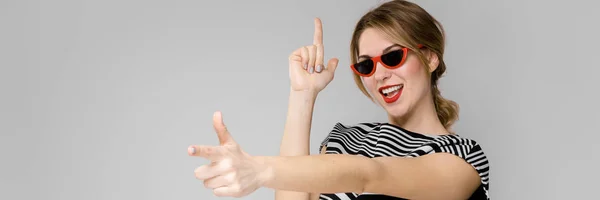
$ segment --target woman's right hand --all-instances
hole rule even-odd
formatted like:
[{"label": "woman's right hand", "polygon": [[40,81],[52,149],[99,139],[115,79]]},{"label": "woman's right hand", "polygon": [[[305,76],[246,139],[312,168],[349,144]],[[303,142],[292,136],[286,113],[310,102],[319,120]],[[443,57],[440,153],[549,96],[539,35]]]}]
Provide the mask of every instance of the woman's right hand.
[{"label": "woman's right hand", "polygon": [[329,60],[326,68],[324,65],[324,53],[322,24],[320,18],[315,18],[315,28],[313,44],[311,45],[301,47],[293,52],[289,57],[289,73],[291,84],[291,89],[294,91],[304,91],[316,95],[321,91],[333,80],[334,74],[338,64],[338,58],[333,58]]}]

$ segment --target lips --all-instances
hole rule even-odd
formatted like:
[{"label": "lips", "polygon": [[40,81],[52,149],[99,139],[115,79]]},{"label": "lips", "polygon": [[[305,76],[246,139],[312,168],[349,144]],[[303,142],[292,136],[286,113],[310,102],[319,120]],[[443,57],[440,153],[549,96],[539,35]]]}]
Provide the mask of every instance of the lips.
[{"label": "lips", "polygon": [[390,85],[382,87],[379,90],[380,96],[381,94],[383,98],[386,103],[392,103],[398,100],[401,95],[403,88],[403,84],[399,84],[397,85]]}]

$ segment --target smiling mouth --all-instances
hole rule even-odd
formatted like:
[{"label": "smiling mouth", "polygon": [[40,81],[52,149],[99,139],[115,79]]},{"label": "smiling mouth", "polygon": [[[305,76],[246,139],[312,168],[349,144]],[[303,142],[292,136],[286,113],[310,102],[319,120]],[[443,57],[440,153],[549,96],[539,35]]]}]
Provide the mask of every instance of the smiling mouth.
[{"label": "smiling mouth", "polygon": [[403,86],[403,84],[398,84],[400,85],[396,85],[387,87],[382,87],[379,91],[383,98],[386,103],[392,103],[399,99],[400,96],[402,92]]}]

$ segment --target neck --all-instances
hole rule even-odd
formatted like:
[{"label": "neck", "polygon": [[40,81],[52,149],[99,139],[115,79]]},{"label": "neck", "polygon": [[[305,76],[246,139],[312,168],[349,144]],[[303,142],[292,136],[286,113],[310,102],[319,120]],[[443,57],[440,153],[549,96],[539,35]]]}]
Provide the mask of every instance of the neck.
[{"label": "neck", "polygon": [[446,129],[438,118],[433,99],[430,95],[424,99],[430,99],[427,101],[422,101],[402,117],[398,117],[388,116],[390,123],[404,128],[410,131],[423,134],[438,135],[442,135],[449,134],[449,131]]}]

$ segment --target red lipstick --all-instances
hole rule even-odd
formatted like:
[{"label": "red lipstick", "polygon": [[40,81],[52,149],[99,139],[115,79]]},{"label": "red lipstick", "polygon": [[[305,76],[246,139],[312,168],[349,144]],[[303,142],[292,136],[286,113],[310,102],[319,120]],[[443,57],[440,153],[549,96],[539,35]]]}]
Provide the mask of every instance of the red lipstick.
[{"label": "red lipstick", "polygon": [[393,103],[397,101],[400,97],[402,93],[403,87],[402,83],[397,85],[390,85],[379,88],[380,96],[381,94],[383,98],[386,103]]}]

